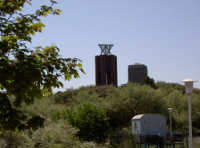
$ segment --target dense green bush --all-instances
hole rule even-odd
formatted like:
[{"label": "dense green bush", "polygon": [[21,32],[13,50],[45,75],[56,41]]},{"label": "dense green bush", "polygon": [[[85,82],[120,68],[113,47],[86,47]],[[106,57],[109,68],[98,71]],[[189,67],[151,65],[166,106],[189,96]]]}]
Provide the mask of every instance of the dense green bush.
[{"label": "dense green bush", "polygon": [[70,102],[71,100],[72,102],[73,97],[75,97],[77,93],[77,90],[69,89],[67,91],[63,92],[58,92],[54,95],[51,97],[54,99],[55,103],[62,104],[66,104]]},{"label": "dense green bush", "polygon": [[0,109],[0,132],[4,131],[5,130],[14,130],[18,128],[19,129],[23,128],[25,126],[23,122],[27,117],[26,116],[23,112],[19,110],[12,107],[12,103],[11,102],[6,94],[0,93],[0,106],[1,104]]},{"label": "dense green bush", "polygon": [[[128,84],[118,88],[110,86],[103,86],[99,87],[93,86],[83,87],[74,90],[70,89],[64,92],[60,92],[55,95],[38,100],[32,105],[28,107],[25,104],[22,109],[29,115],[34,116],[38,115],[44,118],[45,124],[39,128],[34,130],[28,130],[17,132],[12,132],[12,134],[4,133],[1,135],[0,143],[0,147],[4,148],[4,144],[19,145],[20,148],[34,146],[42,147],[63,148],[67,147],[71,148],[75,147],[76,148],[119,148],[126,147],[124,148],[134,147],[131,137],[131,118],[137,114],[150,113],[159,113],[165,115],[169,123],[168,115],[169,116],[167,108],[172,107],[173,109],[172,115],[173,127],[173,131],[177,131],[184,132],[187,136],[188,132],[188,101],[184,90],[184,86],[172,83],[159,82],[155,85],[158,87],[154,88],[148,85],[132,84]],[[200,89],[194,89],[194,92],[191,98],[192,106],[193,135],[200,135],[200,129],[199,123],[200,119]],[[67,119],[77,130],[69,126],[65,119]],[[82,142],[77,138],[77,134],[82,140],[90,140],[90,142]],[[101,146],[94,141],[100,141],[105,139],[105,142],[101,142]],[[47,125],[46,122],[50,122]],[[47,140],[49,144],[45,142]]]},{"label": "dense green bush", "polygon": [[[150,86],[131,83],[127,84],[122,87],[118,88],[110,86],[104,86],[98,87],[94,86],[84,87],[75,90],[75,93],[71,90],[67,90],[70,92],[65,92],[62,94],[75,94],[71,96],[70,95],[71,100],[65,103],[76,108],[79,104],[89,103],[99,108],[104,109],[106,113],[109,118],[110,128],[116,128],[125,126],[129,124],[132,117],[137,114],[150,113],[160,113],[164,115],[168,118],[169,114],[167,108],[171,107],[174,108],[172,114],[173,122],[173,126],[174,130],[182,131],[187,132],[188,116],[187,109],[187,97],[185,94],[185,89],[183,85],[172,83],[158,82],[155,89]],[[200,107],[199,89],[195,89],[192,98],[192,110],[193,126],[198,135],[199,129],[200,112],[199,105]],[[59,119],[65,117],[62,112],[55,112],[54,115],[55,119]],[[62,96],[65,97],[65,95]]]},{"label": "dense green bush", "polygon": [[130,148],[135,148],[135,144],[133,142],[133,137],[131,131],[132,133],[131,126],[129,126],[127,127],[117,128],[113,130],[110,131],[110,137],[109,135],[110,144],[112,148],[127,148],[132,147]]},{"label": "dense green bush", "polygon": [[167,110],[166,103],[164,99],[162,99],[162,93],[159,91],[154,89],[149,86],[145,85],[133,84],[128,84],[128,85],[119,89],[118,96],[114,95],[115,94],[110,94],[109,98],[104,103],[108,116],[110,119],[110,125],[113,127],[123,126],[130,123],[131,118],[135,115],[137,114],[152,113],[159,113],[166,114]]},{"label": "dense green bush", "polygon": [[38,129],[34,131],[30,130],[20,131],[21,132],[8,131],[0,135],[0,148],[104,148],[104,146],[97,146],[99,145],[93,142],[81,142],[78,138],[74,137],[77,132],[77,130],[66,124],[66,122],[59,120],[61,121],[53,122],[49,121],[45,123],[45,127],[41,128]]},{"label": "dense green bush", "polygon": [[[129,124],[132,117],[137,114],[150,113],[160,113],[164,115],[168,118],[168,112],[167,108],[171,107],[174,108],[172,116],[173,120],[173,124],[174,130],[187,131],[187,120],[188,115],[187,110],[187,96],[185,95],[184,86],[179,84],[173,83],[158,82],[156,85],[156,89],[150,86],[146,85],[135,84],[133,83],[127,84],[122,87],[118,88],[110,86],[106,86],[96,87],[97,86],[81,87],[80,89],[76,89],[74,95],[70,96],[72,100],[66,103],[70,106],[76,107],[81,104],[88,103],[92,104],[98,108],[104,109],[106,113],[109,118],[110,127],[115,128],[122,127]],[[200,113],[199,108],[200,104],[199,93],[199,89],[194,89],[194,94],[192,97],[192,104],[193,122],[194,128],[199,129],[199,125]],[[54,113],[54,115],[58,119],[65,117],[62,112]],[[73,91],[70,90],[68,93],[66,91],[62,94],[69,94],[67,93],[73,94]]]},{"label": "dense green bush", "polygon": [[78,135],[81,139],[91,141],[91,140],[95,140],[99,142],[103,140],[107,137],[107,131],[109,128],[109,122],[108,118],[103,110],[91,104],[82,104],[84,105],[79,105],[79,106],[71,110],[68,110],[67,112],[67,116],[68,120],[71,124],[79,129],[78,134]]},{"label": "dense green bush", "polygon": [[32,117],[30,117],[32,118],[27,121],[27,128],[31,128],[35,130],[36,129],[40,128],[44,126],[45,119],[40,116],[36,115]]},{"label": "dense green bush", "polygon": [[170,93],[174,91],[172,90],[176,90],[182,93],[186,92],[185,91],[185,87],[182,85],[175,83],[168,83],[160,81],[161,82],[157,82],[156,84],[157,88],[162,89],[163,93],[165,92]]}]

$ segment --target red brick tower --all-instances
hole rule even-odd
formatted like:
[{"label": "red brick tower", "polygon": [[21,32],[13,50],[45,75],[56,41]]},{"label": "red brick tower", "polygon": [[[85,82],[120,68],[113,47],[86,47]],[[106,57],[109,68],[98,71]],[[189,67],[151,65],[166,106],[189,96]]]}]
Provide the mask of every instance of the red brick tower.
[{"label": "red brick tower", "polygon": [[97,56],[95,56],[95,60],[96,78],[96,84],[97,86],[104,85],[112,85],[117,86],[117,58],[114,54],[113,56],[110,51],[113,46],[112,44],[99,44],[99,46],[101,50],[101,54]]}]

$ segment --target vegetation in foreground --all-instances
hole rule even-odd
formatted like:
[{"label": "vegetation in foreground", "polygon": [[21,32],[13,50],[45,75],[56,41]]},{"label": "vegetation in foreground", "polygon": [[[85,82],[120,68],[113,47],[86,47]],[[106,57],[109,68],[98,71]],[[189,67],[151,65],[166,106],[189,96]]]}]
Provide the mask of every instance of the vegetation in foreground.
[{"label": "vegetation in foreground", "polygon": [[[118,88],[110,86],[94,87],[96,86],[83,87],[76,89],[71,89],[64,92],[59,92],[50,97],[46,97],[36,101],[33,105],[29,106],[23,105],[21,111],[26,112],[27,116],[34,117],[29,124],[30,128],[22,130],[8,131],[1,133],[0,147],[4,148],[4,145],[11,146],[25,147],[42,148],[48,147],[69,148],[108,148],[113,147],[125,148],[134,147],[131,135],[131,123],[130,121],[133,116],[137,114],[148,113],[160,113],[168,117],[168,112],[167,108],[171,107],[174,108],[172,113],[173,123],[173,130],[176,131],[182,132],[187,135],[188,120],[187,107],[187,97],[184,92],[184,88],[183,85],[158,82],[155,89],[147,85],[132,84],[128,84],[122,87]],[[200,120],[200,91],[195,88],[192,98],[193,135],[199,136],[200,132],[200,125],[198,124]]]}]

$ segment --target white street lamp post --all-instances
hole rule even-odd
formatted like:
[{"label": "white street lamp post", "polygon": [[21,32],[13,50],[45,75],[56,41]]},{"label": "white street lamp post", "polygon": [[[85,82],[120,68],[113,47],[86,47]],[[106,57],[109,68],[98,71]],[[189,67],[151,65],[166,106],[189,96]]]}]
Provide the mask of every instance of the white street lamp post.
[{"label": "white street lamp post", "polygon": [[188,140],[189,144],[189,148],[192,148],[192,121],[191,106],[191,96],[193,88],[193,83],[196,82],[190,79],[186,79],[184,80],[183,81],[185,85],[185,91],[188,96],[188,108],[189,122],[189,136]]}]

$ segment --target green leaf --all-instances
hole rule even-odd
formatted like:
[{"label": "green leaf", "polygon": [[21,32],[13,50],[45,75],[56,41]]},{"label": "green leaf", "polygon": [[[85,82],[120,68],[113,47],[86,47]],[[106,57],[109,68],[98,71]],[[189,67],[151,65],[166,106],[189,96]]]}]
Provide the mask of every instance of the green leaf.
[{"label": "green leaf", "polygon": [[[79,78],[79,73],[83,72],[82,65],[80,60],[76,58],[68,58],[62,57],[59,52],[59,48],[55,45],[43,47],[42,46],[38,46],[33,49],[31,44],[32,38],[37,32],[42,32],[45,26],[43,22],[43,18],[50,14],[57,15],[61,13],[61,9],[55,9],[54,5],[56,4],[56,0],[48,0],[49,4],[43,5],[38,9],[31,12],[23,11],[24,6],[30,6],[30,8],[33,1],[29,0],[0,0],[0,14],[1,12],[0,21],[0,79],[0,89],[4,91],[7,96],[13,96],[11,107],[16,109],[20,108],[22,103],[30,104],[34,102],[35,99],[40,97],[43,95],[47,96],[52,94],[53,88],[58,87],[63,87],[63,83],[59,79],[64,77],[66,80],[70,80],[73,78]],[[4,118],[6,121],[10,119],[6,113]]]}]

